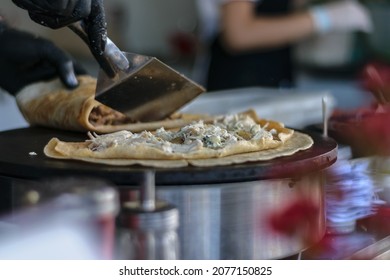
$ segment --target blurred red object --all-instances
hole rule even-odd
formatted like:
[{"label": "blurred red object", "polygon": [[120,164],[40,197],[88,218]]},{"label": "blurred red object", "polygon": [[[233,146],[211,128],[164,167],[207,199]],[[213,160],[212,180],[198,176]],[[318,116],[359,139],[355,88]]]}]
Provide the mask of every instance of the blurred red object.
[{"label": "blurred red object", "polygon": [[355,157],[361,157],[375,155],[390,155],[390,105],[384,105],[380,107],[380,111],[376,108],[363,108],[349,112],[335,112],[329,120],[329,135],[341,144],[345,144],[351,147],[352,155]]},{"label": "blurred red object", "polygon": [[382,238],[390,235],[390,205],[380,205],[382,206],[378,206],[375,214],[365,218],[358,221],[358,225],[366,229],[367,229],[367,231],[375,233],[376,237],[378,238]]},{"label": "blurred red object", "polygon": [[174,52],[180,55],[185,56],[192,56],[196,54],[197,42],[197,40],[194,34],[186,32],[177,31],[177,32],[172,33],[169,38],[169,41],[172,47]]},{"label": "blurred red object", "polygon": [[275,232],[287,236],[301,236],[304,242],[308,244],[314,244],[316,236],[306,233],[313,232],[307,229],[313,224],[313,221],[317,219],[317,214],[319,210],[318,206],[311,201],[303,199],[301,199],[291,203],[291,204],[271,214],[268,221],[270,228]]},{"label": "blurred red object", "polygon": [[382,62],[370,62],[362,70],[360,77],[362,87],[372,94],[376,98],[376,103],[366,107],[356,109],[352,111],[335,111],[329,120],[329,135],[341,144],[350,145],[353,157],[358,157],[376,155],[390,155],[390,65]]},{"label": "blurred red object", "polygon": [[390,102],[390,65],[382,62],[373,62],[366,64],[362,71],[360,79],[362,83],[363,88],[364,88],[374,95],[379,104],[385,104]]}]

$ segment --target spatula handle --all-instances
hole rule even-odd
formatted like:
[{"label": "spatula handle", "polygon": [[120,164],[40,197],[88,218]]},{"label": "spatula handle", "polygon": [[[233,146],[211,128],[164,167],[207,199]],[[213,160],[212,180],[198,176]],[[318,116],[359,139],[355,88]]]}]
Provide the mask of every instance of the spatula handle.
[{"label": "spatula handle", "polygon": [[[102,68],[110,78],[115,77],[118,69],[123,71],[129,67],[129,62],[126,57],[116,45],[107,37],[107,41],[104,53],[100,56],[94,56],[99,63]],[[85,26],[83,21],[78,21],[67,26],[74,32],[90,47],[90,41],[87,33],[85,30]]]}]

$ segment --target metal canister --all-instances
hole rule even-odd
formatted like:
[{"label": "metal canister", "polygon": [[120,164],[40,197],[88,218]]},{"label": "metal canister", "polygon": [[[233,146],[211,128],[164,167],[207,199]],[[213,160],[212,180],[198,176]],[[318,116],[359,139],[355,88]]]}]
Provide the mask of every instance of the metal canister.
[{"label": "metal canister", "polygon": [[176,207],[166,202],[155,199],[155,191],[154,172],[150,171],[145,173],[140,187],[139,196],[131,197],[132,192],[129,190],[124,190],[121,195],[123,201],[118,219],[119,240],[118,245],[118,257],[122,259],[153,260],[179,259],[179,243],[177,231],[179,224],[179,212]]},{"label": "metal canister", "polygon": [[127,202],[123,205],[118,219],[119,241],[119,250],[118,254],[119,258],[124,259],[151,260],[156,260],[179,259],[179,244],[177,231],[179,223],[179,216],[178,209],[168,203],[161,201],[157,201],[155,209],[151,211],[146,210],[142,208],[140,202]]}]

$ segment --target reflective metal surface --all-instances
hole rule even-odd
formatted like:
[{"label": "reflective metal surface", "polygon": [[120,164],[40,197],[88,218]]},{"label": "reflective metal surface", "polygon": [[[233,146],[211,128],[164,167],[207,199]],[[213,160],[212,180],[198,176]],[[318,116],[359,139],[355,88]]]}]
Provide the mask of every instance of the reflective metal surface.
[{"label": "reflective metal surface", "polygon": [[178,211],[175,207],[157,200],[155,209],[148,211],[143,209],[139,203],[135,202],[129,202],[125,204],[118,218],[118,238],[117,258],[121,259],[152,260],[170,260],[179,259],[179,244],[177,232],[178,224]]},{"label": "reflective metal surface", "polygon": [[[322,172],[309,174],[300,178],[292,178],[234,183],[190,186],[157,186],[157,197],[170,203],[177,207],[180,213],[179,220],[180,259],[279,259],[295,254],[319,241],[325,234],[324,193]],[[298,219],[290,232],[279,231],[272,227],[271,217],[279,215],[281,219],[291,219],[287,215],[295,215],[290,210],[300,203],[306,203],[314,207],[310,213],[304,213],[303,221]],[[121,194],[129,197],[129,193],[137,191],[133,190],[123,190]]]}]

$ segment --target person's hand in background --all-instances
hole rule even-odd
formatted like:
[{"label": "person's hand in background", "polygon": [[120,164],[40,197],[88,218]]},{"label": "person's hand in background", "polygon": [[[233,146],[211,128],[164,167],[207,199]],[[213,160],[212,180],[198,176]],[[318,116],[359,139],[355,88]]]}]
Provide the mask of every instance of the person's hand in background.
[{"label": "person's hand in background", "polygon": [[107,31],[103,0],[12,0],[16,5],[28,11],[30,18],[37,23],[55,29],[63,27],[75,22],[82,20],[89,38],[90,46],[89,46],[94,56],[97,57],[101,56],[104,52],[107,40]]},{"label": "person's hand in background", "polygon": [[0,87],[5,90],[14,95],[22,88],[32,83],[59,77],[67,88],[72,88],[77,87],[78,83],[76,78],[76,74],[85,74],[86,72],[80,66],[75,64],[71,57],[63,51],[56,47],[52,42],[29,33],[17,30],[4,25],[0,21]]},{"label": "person's hand in background", "polygon": [[346,0],[334,1],[319,5],[310,4],[306,10],[301,7],[293,12],[275,16],[269,16],[257,15],[253,12],[256,4],[252,1],[226,1],[226,3],[221,5],[220,27],[224,45],[231,51],[243,51],[261,48],[270,48],[283,46],[287,44],[296,43],[313,35],[318,34],[322,34],[333,31],[363,31],[367,32],[371,31],[373,27],[368,10],[361,4],[353,0]]},{"label": "person's hand in background", "polygon": [[336,1],[320,5],[314,6],[310,9],[310,13],[313,19],[315,30],[320,33],[324,33],[332,31],[357,31],[370,32],[373,28],[372,22],[368,11],[363,5],[353,0],[344,0],[340,1]]}]

